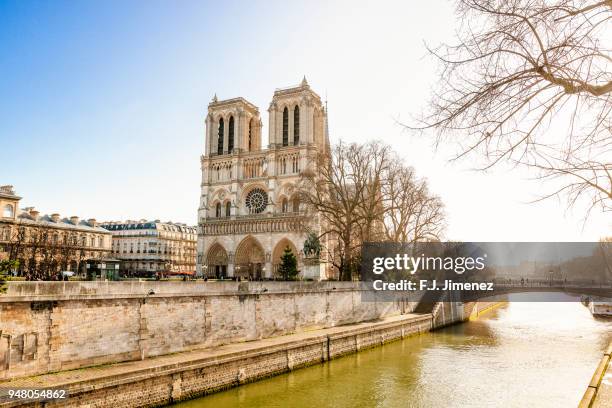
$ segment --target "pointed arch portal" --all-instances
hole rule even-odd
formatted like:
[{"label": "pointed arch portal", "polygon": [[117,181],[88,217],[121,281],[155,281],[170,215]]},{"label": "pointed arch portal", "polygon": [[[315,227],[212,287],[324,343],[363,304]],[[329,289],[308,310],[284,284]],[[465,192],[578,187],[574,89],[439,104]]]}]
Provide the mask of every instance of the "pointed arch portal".
[{"label": "pointed arch portal", "polygon": [[273,271],[273,275],[275,278],[280,276],[278,272],[281,262],[281,258],[286,248],[289,247],[294,256],[298,259],[298,253],[297,249],[293,243],[293,242],[286,238],[282,238],[276,245],[273,252],[272,260],[273,264],[272,267]]},{"label": "pointed arch portal", "polygon": [[239,244],[236,250],[235,263],[235,276],[252,279],[260,279],[264,277],[263,268],[265,264],[265,253],[262,246],[257,239],[251,236],[248,236]]},{"label": "pointed arch portal", "polygon": [[209,250],[208,253],[206,263],[207,261],[207,268],[206,277],[213,278],[217,278],[226,277],[227,275],[228,256],[226,251],[219,243],[215,243]]}]

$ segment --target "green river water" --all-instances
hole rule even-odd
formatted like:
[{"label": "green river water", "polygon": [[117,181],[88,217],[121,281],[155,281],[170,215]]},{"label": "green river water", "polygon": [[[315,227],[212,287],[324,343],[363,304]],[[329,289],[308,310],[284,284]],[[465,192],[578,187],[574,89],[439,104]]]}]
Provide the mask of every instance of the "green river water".
[{"label": "green river water", "polygon": [[176,405],[181,408],[264,407],[554,407],[576,407],[584,392],[608,342],[612,339],[612,320],[593,318],[587,308],[577,302],[539,303],[513,302],[489,312],[472,321],[364,351],[322,364],[305,368]]}]

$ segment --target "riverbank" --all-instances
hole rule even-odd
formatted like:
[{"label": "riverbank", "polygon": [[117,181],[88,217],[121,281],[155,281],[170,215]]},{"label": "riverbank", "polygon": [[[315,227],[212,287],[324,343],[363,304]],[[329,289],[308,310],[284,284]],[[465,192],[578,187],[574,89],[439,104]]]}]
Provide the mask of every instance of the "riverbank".
[{"label": "riverbank", "polygon": [[[320,363],[344,355],[431,330],[432,315],[408,314],[381,319],[377,321],[354,324],[247,342],[230,344],[203,350],[172,354],[143,360],[86,368],[0,382],[0,389],[30,389],[51,388],[67,390],[70,399],[54,401],[53,407],[108,406],[119,407],[148,407],[159,406],[213,392],[289,371],[300,367]],[[0,407],[42,407],[42,402],[2,401]]]},{"label": "riverbank", "polygon": [[580,403],[579,408],[601,408],[612,407],[612,365],[610,364],[612,352],[612,343],[611,341],[602,358]]},{"label": "riverbank", "polygon": [[319,364],[240,386],[178,404],[175,408],[281,408],[289,406],[297,408],[405,407],[445,408],[449,406],[466,407],[544,408],[577,407],[610,339],[612,321],[592,318],[588,310],[578,302],[550,303],[517,301],[490,310],[467,323],[452,325]]}]

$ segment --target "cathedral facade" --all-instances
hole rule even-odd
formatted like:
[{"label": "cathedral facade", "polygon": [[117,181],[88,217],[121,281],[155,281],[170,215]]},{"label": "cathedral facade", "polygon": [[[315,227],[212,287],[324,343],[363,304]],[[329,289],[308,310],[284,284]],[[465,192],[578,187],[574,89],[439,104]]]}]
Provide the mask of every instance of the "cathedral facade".
[{"label": "cathedral facade", "polygon": [[319,152],[329,148],[327,129],[327,113],[319,95],[312,90],[304,78],[298,86],[275,90],[269,109],[268,148],[262,148],[262,124],[258,108],[242,97],[218,101],[216,94],[208,108],[204,152],[201,158],[202,183],[198,213],[197,274],[209,278],[225,278],[272,279],[279,278],[278,270],[282,253],[288,248],[296,256],[301,278],[318,280],[328,278],[324,264],[314,266],[304,257],[303,246],[309,233],[321,234],[321,225],[317,214],[307,213],[296,191],[301,172],[313,166]]}]

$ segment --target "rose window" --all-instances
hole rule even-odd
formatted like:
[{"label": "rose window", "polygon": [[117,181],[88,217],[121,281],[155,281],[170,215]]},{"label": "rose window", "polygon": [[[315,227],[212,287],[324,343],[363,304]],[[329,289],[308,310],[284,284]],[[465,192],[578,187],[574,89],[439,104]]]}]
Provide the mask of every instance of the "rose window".
[{"label": "rose window", "polygon": [[264,211],[268,203],[268,197],[265,191],[259,188],[255,188],[248,193],[246,197],[246,205],[250,213],[260,213]]}]

